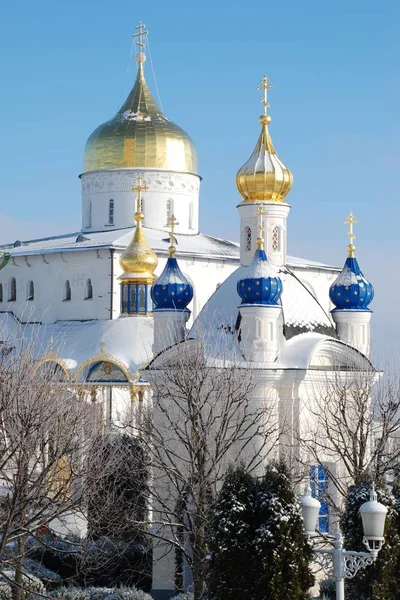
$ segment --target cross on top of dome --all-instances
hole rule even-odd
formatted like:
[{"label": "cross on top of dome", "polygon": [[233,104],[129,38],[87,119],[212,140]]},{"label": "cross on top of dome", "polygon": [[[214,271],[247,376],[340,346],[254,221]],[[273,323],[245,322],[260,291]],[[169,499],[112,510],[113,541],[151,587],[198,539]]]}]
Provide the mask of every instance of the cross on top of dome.
[{"label": "cross on top of dome", "polygon": [[269,79],[265,74],[263,78],[261,81],[261,86],[257,87],[257,91],[263,91],[263,97],[261,100],[262,105],[263,103],[264,111],[264,116],[267,116],[267,110],[270,106],[268,102],[267,96],[268,94],[268,89],[274,88],[273,87],[273,83],[272,85]]},{"label": "cross on top of dome", "polygon": [[350,242],[348,246],[349,256],[350,257],[354,257],[355,255],[355,247],[353,243],[356,238],[353,232],[353,225],[359,222],[355,219],[355,218],[352,212],[350,212],[344,224],[349,225],[349,229],[348,234]]},{"label": "cross on top of dome", "polygon": [[142,63],[146,61],[146,56],[143,50],[145,45],[146,36],[148,35],[148,31],[145,31],[145,26],[142,22],[138,22],[140,23],[134,28],[139,31],[132,36],[137,47],[138,51],[136,55],[136,59],[138,63]]}]

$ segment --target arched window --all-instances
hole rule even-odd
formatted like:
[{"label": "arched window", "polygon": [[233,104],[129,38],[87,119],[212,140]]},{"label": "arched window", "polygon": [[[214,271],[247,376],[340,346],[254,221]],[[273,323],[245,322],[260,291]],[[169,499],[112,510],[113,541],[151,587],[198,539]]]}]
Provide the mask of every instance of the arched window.
[{"label": "arched window", "polygon": [[250,251],[252,247],[252,232],[250,227],[248,225],[245,229],[245,243],[246,251]]},{"label": "arched window", "polygon": [[192,200],[189,205],[189,229],[194,229],[194,204]]},{"label": "arched window", "polygon": [[29,281],[28,286],[27,300],[29,301],[33,301],[34,299],[34,285],[33,281]]},{"label": "arched window", "polygon": [[9,301],[16,301],[17,292],[16,291],[16,279],[13,277],[12,277],[9,282]]},{"label": "arched window", "polygon": [[272,250],[275,251],[280,251],[281,249],[281,231],[279,227],[275,226],[272,231]]},{"label": "arched window", "polygon": [[86,284],[85,299],[92,299],[93,297],[93,289],[90,277],[88,280],[87,278]]},{"label": "arched window", "polygon": [[0,303],[3,302],[3,285],[4,284],[0,283]]},{"label": "arched window", "polygon": [[173,199],[168,199],[166,203],[166,224],[169,224],[169,221],[172,216],[173,216],[174,212],[174,203]]},{"label": "arched window", "polygon": [[108,224],[110,225],[114,225],[114,200],[110,198],[109,203]]},{"label": "arched window", "polygon": [[71,288],[69,280],[66,280],[65,284],[64,297],[64,301],[70,301],[71,299]]}]

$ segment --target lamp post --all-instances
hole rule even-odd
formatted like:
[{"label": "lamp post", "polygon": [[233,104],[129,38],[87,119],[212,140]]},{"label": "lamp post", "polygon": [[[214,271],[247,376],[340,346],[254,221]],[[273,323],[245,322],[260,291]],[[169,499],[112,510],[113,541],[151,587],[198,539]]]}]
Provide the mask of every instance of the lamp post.
[{"label": "lamp post", "polygon": [[[359,570],[371,564],[375,561],[384,542],[384,530],[387,508],[377,501],[377,496],[373,484],[370,494],[370,500],[362,504],[359,511],[362,519],[364,534],[363,542],[370,552],[359,552],[344,550],[343,545],[343,538],[340,530],[336,533],[335,537],[329,536],[329,540],[333,542],[333,548],[324,549],[320,548],[313,548],[312,552],[329,556],[333,558],[333,569],[336,585],[336,600],[345,600],[344,591],[344,579],[354,577]],[[319,534],[316,530],[318,517],[321,504],[316,498],[312,498],[309,484],[305,495],[300,498],[305,528],[307,534],[310,539],[314,538]]]}]

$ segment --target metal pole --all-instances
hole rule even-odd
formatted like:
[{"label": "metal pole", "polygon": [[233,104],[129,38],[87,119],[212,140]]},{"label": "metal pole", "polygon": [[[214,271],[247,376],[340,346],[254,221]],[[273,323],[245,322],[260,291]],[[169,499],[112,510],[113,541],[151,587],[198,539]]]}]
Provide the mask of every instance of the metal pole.
[{"label": "metal pole", "polygon": [[343,539],[340,530],[335,536],[334,550],[333,557],[334,574],[336,583],[336,600],[345,600],[344,589],[344,575],[345,563],[344,565],[345,558],[343,548]]}]

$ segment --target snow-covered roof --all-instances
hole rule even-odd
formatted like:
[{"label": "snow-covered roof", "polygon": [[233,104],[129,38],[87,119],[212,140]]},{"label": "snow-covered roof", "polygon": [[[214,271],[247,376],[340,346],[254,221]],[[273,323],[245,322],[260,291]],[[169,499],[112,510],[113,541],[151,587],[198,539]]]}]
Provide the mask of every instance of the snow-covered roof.
[{"label": "snow-covered roof", "polygon": [[[93,249],[106,249],[110,248],[123,249],[128,245],[132,238],[133,228],[87,233],[77,232],[28,241],[18,241],[13,244],[3,244],[0,248],[9,251],[14,257],[38,254],[45,254],[57,252],[64,252],[83,251]],[[195,235],[176,234],[177,244],[177,257],[187,255],[209,259],[229,260],[239,263],[240,253],[239,243],[200,233]],[[157,254],[168,254],[169,236],[167,231],[145,228],[146,237],[148,242]],[[287,261],[289,266],[299,268],[311,268],[335,270],[339,271],[340,269],[319,262],[288,256]]]},{"label": "snow-covered roof", "polygon": [[[283,290],[281,298],[284,322],[284,335],[287,340],[299,334],[309,332],[319,333],[337,338],[336,331],[330,318],[316,299],[297,277],[286,266],[276,270],[283,283]],[[193,326],[191,332],[191,336],[196,337],[200,332],[214,330],[236,331],[238,322],[240,298],[237,292],[237,282],[246,278],[249,267],[241,266],[224,281],[217,289],[203,308]]]},{"label": "snow-covered roof", "polygon": [[130,318],[120,318],[112,320],[72,321],[60,321],[53,324],[21,324],[9,313],[0,313],[0,342],[10,347],[23,339],[25,347],[31,348],[34,357],[42,359],[52,346],[54,354],[73,375],[81,364],[101,359],[119,363],[133,375],[137,370],[151,359],[152,355],[153,331],[153,318],[137,316]]}]

